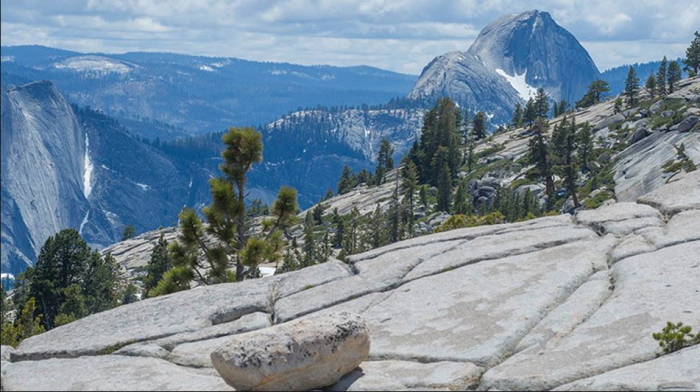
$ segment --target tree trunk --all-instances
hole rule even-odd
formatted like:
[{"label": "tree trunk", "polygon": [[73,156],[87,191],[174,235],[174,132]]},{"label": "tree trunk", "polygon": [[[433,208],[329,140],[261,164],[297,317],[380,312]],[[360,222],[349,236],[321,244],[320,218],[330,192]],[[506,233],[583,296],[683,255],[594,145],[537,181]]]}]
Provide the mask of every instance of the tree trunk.
[{"label": "tree trunk", "polygon": [[237,218],[237,248],[236,271],[236,281],[240,282],[243,278],[244,271],[244,267],[241,261],[240,257],[241,253],[245,246],[245,236],[246,232],[245,223],[245,212],[244,189],[243,184],[238,184],[238,200],[241,206],[241,211]]}]

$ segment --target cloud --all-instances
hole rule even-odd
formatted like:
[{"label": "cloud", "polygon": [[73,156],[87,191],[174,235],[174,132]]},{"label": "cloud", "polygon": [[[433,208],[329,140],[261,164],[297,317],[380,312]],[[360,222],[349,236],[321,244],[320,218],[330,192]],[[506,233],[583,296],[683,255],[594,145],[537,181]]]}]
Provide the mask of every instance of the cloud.
[{"label": "cloud", "polygon": [[524,3],[516,0],[437,0],[430,2],[419,0],[294,0],[53,0],[49,2],[42,0],[0,0],[3,12],[0,18],[3,45],[40,44],[80,51],[120,52],[140,50],[166,51],[216,56],[229,56],[262,61],[281,61],[305,64],[370,65],[416,75],[434,57],[448,51],[467,49],[485,25],[502,15],[534,9],[549,11],[557,22],[570,31],[582,42],[602,70],[618,64],[654,60],[664,55],[671,57],[682,56],[692,34],[700,25],[700,1],[604,1],[544,0]]}]

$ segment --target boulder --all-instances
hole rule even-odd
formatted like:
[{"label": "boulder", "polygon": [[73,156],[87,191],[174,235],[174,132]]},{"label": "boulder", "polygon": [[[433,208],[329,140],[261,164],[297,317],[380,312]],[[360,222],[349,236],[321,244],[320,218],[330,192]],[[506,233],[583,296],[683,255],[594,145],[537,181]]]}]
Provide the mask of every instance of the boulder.
[{"label": "boulder", "polygon": [[630,143],[634,144],[648,136],[650,134],[648,130],[644,128],[638,128],[633,134],[630,138],[629,141]]},{"label": "boulder", "polygon": [[369,330],[363,318],[359,315],[347,312],[311,316],[309,317],[265,329],[236,336],[211,354],[211,359],[215,368],[228,384],[239,390],[305,390],[325,387],[333,384],[355,368],[368,358],[370,346]]},{"label": "boulder", "polygon": [[670,117],[674,115],[676,113],[672,110],[667,110],[661,113],[661,117]]},{"label": "boulder", "polygon": [[616,123],[617,123],[621,122],[625,120],[625,116],[620,113],[618,113],[604,119],[595,125],[593,130],[596,131],[610,126]]},{"label": "boulder", "polygon": [[687,117],[678,124],[678,128],[677,131],[682,133],[690,131],[693,128],[700,118],[697,116],[691,116]]},{"label": "boulder", "polygon": [[660,100],[656,102],[649,108],[649,112],[652,114],[654,114],[658,113],[662,106],[665,100],[661,99]]}]

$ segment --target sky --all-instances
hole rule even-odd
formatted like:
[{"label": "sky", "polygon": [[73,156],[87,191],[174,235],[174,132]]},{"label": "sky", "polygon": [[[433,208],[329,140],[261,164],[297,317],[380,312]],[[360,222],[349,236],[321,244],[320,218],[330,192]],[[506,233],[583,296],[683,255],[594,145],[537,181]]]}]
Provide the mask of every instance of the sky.
[{"label": "sky", "polygon": [[671,58],[683,57],[694,31],[700,29],[700,0],[593,0],[585,1],[563,0],[526,1],[518,0],[392,0],[101,0],[1,0],[0,23],[2,45],[37,44],[83,52],[121,53],[131,51],[153,51],[239,58],[258,61],[288,62],[307,65],[326,64],[341,66],[368,65],[403,73],[417,74],[435,57],[449,51],[467,50],[482,28],[500,16],[535,9],[549,12],[557,23],[573,33],[587,50],[601,71],[618,65],[659,60],[665,55]]}]

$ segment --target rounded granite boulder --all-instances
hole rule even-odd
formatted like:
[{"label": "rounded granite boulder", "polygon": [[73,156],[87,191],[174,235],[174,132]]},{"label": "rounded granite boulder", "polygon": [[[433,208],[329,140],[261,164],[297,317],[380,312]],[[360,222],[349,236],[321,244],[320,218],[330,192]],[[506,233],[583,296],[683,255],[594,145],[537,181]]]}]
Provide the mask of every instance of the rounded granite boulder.
[{"label": "rounded granite boulder", "polygon": [[341,312],[307,317],[261,330],[234,336],[223,346],[212,352],[211,359],[215,368],[227,383],[237,390],[305,390],[329,386],[357,367],[369,356],[370,342],[368,326],[361,316],[350,312]]}]

